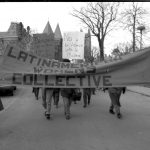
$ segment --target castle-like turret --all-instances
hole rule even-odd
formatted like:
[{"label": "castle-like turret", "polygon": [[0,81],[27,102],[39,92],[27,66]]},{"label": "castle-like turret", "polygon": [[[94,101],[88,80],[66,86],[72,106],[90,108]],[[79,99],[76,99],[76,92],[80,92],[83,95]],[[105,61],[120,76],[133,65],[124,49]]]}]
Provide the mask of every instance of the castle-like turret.
[{"label": "castle-like turret", "polygon": [[48,21],[44,29],[43,33],[45,33],[49,35],[49,34],[53,34],[52,28],[51,27],[49,21]]},{"label": "castle-like turret", "polygon": [[62,36],[59,25],[58,23],[57,26],[55,30],[54,36],[56,40],[58,40],[62,39]]},{"label": "castle-like turret", "polygon": [[55,59],[61,61],[62,59],[62,38],[63,40],[61,32],[59,25],[60,24],[57,24],[54,35],[55,39]]}]

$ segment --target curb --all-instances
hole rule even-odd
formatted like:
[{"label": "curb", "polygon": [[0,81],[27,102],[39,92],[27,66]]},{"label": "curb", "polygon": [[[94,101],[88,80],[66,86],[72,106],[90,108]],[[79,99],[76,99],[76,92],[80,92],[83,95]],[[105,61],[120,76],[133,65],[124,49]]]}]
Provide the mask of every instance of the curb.
[{"label": "curb", "polygon": [[126,89],[129,91],[140,94],[144,96],[150,97],[150,95],[136,91],[130,89]]}]

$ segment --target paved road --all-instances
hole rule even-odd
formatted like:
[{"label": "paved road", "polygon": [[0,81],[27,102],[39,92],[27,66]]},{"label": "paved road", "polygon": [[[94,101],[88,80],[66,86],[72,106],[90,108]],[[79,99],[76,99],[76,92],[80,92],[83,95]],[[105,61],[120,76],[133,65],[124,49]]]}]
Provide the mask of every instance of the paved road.
[{"label": "paved road", "polygon": [[[41,104],[41,100],[36,101],[32,93],[30,88],[25,89],[18,89],[16,95],[12,98],[14,102],[4,111],[0,115],[0,150],[44,150],[50,149],[51,150],[134,150],[132,149],[141,150],[145,150],[149,149],[150,137],[150,98],[146,96],[135,93],[129,91],[121,97],[122,108],[121,109],[123,116],[121,120],[117,119],[115,116],[108,113],[108,110],[110,102],[108,95],[108,93],[98,92],[92,97],[92,101],[91,105],[87,108],[82,108],[82,101],[72,105],[71,110],[72,116],[71,120],[66,120],[63,113],[63,104],[61,100],[57,109],[53,107],[53,119],[49,121],[45,119],[43,114],[44,110]],[[7,98],[11,100],[11,97]]]}]

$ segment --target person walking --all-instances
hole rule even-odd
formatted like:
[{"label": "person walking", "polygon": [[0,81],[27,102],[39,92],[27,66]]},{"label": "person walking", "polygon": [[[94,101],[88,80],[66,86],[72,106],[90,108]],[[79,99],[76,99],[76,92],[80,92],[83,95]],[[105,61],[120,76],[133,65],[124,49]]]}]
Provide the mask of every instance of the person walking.
[{"label": "person walking", "polygon": [[[122,91],[124,95],[124,92],[125,94],[126,88],[124,87],[110,87],[112,88],[108,88],[108,92],[111,100],[111,104],[109,110],[109,111],[111,114],[115,114],[116,112],[117,117],[120,118],[122,117],[122,115],[120,111],[121,104],[120,103],[120,98]],[[115,108],[115,113],[114,111]]]},{"label": "person walking", "polygon": [[[64,105],[64,111],[65,117],[68,121],[71,117],[70,116],[70,108],[72,100],[72,96],[74,92],[74,89],[72,88],[61,88],[60,90]],[[63,62],[70,62],[70,60],[68,59],[63,59]]]},{"label": "person walking", "polygon": [[52,118],[51,117],[51,105],[53,94],[54,89],[52,88],[44,88],[43,86],[42,90],[42,94],[43,106],[46,110],[45,113],[45,117],[48,119]]}]

